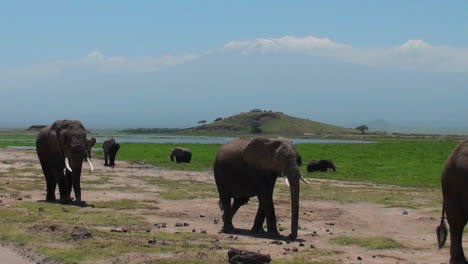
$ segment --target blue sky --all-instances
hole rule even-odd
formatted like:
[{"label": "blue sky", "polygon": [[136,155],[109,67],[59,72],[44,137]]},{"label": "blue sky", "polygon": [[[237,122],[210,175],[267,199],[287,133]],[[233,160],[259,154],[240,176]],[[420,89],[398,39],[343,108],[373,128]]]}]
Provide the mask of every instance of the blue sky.
[{"label": "blue sky", "polygon": [[162,1],[3,1],[0,10],[0,31],[2,35],[0,45],[1,65],[12,66],[43,62],[56,59],[69,59],[76,58],[95,50],[114,56],[118,55],[131,57],[152,56],[167,54],[197,53],[212,49],[228,41],[261,38],[274,38],[286,35],[304,36],[311,35],[330,38],[337,42],[349,44],[360,47],[388,47],[402,43],[409,39],[420,39],[435,45],[448,45],[458,47],[468,47],[468,19],[466,13],[468,6],[467,1],[364,1]]},{"label": "blue sky", "polygon": [[[319,121],[343,125],[383,118],[395,122],[433,124],[435,120],[447,121],[440,126],[464,126],[468,121],[461,113],[468,112],[468,107],[461,98],[467,97],[468,65],[468,1],[229,1],[1,1],[0,6],[0,90],[11,96],[0,101],[0,110],[10,112],[0,120],[0,127],[25,126],[31,123],[46,123],[61,118],[81,119],[95,127],[144,126],[148,127],[191,126],[201,119],[210,119],[256,108],[268,108]],[[64,105],[59,96],[74,96],[77,90],[92,94],[93,99]],[[116,111],[111,101],[104,106],[109,112],[102,112],[103,97],[108,95],[122,104]],[[179,102],[185,103],[169,112],[162,112]],[[312,104],[303,98],[312,97],[321,103]],[[221,103],[224,94],[231,94],[227,103]],[[99,115],[104,113],[108,117],[104,123]],[[346,98],[332,98],[346,93]],[[187,94],[198,100],[191,101]]]}]

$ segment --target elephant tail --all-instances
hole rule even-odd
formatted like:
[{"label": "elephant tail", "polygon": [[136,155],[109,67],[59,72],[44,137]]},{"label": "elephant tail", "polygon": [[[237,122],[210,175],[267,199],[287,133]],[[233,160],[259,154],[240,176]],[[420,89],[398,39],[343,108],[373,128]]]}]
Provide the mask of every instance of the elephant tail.
[{"label": "elephant tail", "polygon": [[445,219],[445,210],[444,206],[445,202],[443,202],[442,211],[441,221],[439,226],[438,226],[436,230],[438,245],[439,249],[441,249],[444,245],[446,241],[448,233],[447,224],[446,226]]}]

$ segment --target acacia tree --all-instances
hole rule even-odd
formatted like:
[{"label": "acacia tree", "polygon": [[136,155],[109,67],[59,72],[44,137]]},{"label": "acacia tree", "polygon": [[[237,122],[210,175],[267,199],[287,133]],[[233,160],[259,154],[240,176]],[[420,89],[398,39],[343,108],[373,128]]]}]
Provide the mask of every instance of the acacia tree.
[{"label": "acacia tree", "polygon": [[262,132],[261,125],[258,121],[255,121],[250,124],[250,132],[253,133],[257,133],[257,134]]},{"label": "acacia tree", "polygon": [[365,131],[370,129],[367,127],[369,126],[363,125],[361,125],[357,127],[354,129],[361,131],[362,134],[365,134]]},{"label": "acacia tree", "polygon": [[197,122],[197,123],[201,124],[202,128],[204,126],[207,121],[206,120],[202,120]]}]

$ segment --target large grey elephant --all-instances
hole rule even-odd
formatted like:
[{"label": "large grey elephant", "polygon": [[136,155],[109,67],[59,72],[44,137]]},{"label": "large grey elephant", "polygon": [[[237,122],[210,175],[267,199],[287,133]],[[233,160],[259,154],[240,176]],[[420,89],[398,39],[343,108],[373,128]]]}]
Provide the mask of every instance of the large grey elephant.
[{"label": "large grey elephant", "polygon": [[[303,179],[297,165],[297,153],[291,141],[284,139],[253,138],[255,139],[236,139],[222,146],[217,154],[214,165],[214,175],[220,199],[219,203],[223,213],[223,232],[231,232],[235,230],[232,222],[232,218],[240,207],[248,202],[251,197],[258,196],[259,205],[251,232],[264,233],[263,224],[266,217],[268,234],[274,236],[279,236],[277,226],[274,205],[272,196],[277,177],[284,173],[290,186],[291,202],[291,230],[290,239],[296,239],[298,230],[299,204],[299,180]],[[231,204],[232,198],[235,201]]]},{"label": "large grey elephant", "polygon": [[465,226],[468,220],[468,140],[464,140],[457,146],[449,156],[442,171],[441,184],[443,196],[442,215],[441,222],[437,229],[437,236],[439,248],[442,248],[445,243],[447,236],[447,228],[444,221],[445,214],[450,227],[450,264],[464,264],[468,263],[465,258],[462,246],[462,237]]},{"label": "large grey elephant", "polygon": [[114,138],[109,138],[104,141],[102,146],[103,148],[104,158],[105,162],[104,166],[109,166],[113,168],[115,165],[115,158],[117,153],[120,148],[120,144],[116,142]]},{"label": "large grey elephant", "polygon": [[176,161],[178,163],[190,163],[192,157],[192,153],[191,152],[188,148],[176,147],[172,149],[170,156],[171,161],[174,161],[174,157]]},{"label": "large grey elephant", "polygon": [[58,183],[60,196],[60,202],[65,203],[71,202],[70,194],[72,187],[75,194],[75,201],[81,204],[81,191],[80,180],[83,160],[87,160],[91,170],[94,170],[90,159],[91,155],[91,149],[96,140],[86,140],[86,130],[80,121],[74,120],[57,120],[52,125],[41,129],[37,137],[36,144],[36,148],[39,160],[46,180],[47,190],[46,201],[56,201],[55,192],[56,186]]}]

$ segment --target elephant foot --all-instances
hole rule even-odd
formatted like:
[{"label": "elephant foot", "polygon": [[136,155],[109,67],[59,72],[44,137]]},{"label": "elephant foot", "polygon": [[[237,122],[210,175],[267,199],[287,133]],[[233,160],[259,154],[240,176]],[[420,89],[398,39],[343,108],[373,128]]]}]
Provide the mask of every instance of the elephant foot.
[{"label": "elephant foot", "polygon": [[289,234],[287,238],[288,241],[292,241],[296,240],[297,236],[297,234],[293,235],[294,234]]},{"label": "elephant foot", "polygon": [[109,164],[104,164],[104,166],[109,166]]},{"label": "elephant foot", "polygon": [[268,230],[267,232],[268,236],[273,237],[279,237],[281,236],[279,232],[277,231],[279,230],[274,229],[276,230]]},{"label": "elephant foot", "polygon": [[232,224],[228,225],[225,224],[222,229],[221,231],[224,233],[235,233],[236,230],[235,229],[233,225]]},{"label": "elephant foot", "polygon": [[251,233],[256,234],[266,234],[266,231],[262,228],[264,227],[254,227],[251,229]]},{"label": "elephant foot", "polygon": [[73,199],[69,197],[67,198],[61,198],[60,201],[61,204],[68,204],[72,203]]}]

